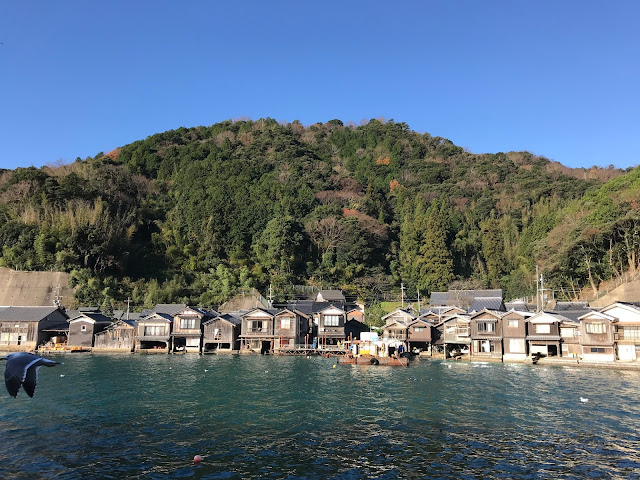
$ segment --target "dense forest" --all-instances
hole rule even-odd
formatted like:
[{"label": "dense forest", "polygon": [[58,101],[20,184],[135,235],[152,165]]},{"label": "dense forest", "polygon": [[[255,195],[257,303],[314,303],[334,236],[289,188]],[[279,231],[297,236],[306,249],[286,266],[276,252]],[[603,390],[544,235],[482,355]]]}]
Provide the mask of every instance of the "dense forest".
[{"label": "dense forest", "polygon": [[292,296],[295,285],[333,286],[370,301],[406,287],[408,297],[452,288],[501,287],[509,299],[535,292],[535,266],[539,263],[551,283],[571,295],[583,286],[596,290],[602,281],[636,268],[640,259],[640,170],[625,172],[611,168],[571,169],[527,152],[473,154],[445,139],[415,132],[402,122],[372,120],[356,127],[337,120],[305,126],[297,122],[281,124],[269,118],[256,121],[227,121],[207,127],[180,128],[66,165],[4,170],[0,177],[0,213],[1,265],[24,270],[60,270],[70,272],[78,303],[114,308],[130,297],[137,307],[172,301],[215,306],[245,287],[272,288],[277,299]]}]

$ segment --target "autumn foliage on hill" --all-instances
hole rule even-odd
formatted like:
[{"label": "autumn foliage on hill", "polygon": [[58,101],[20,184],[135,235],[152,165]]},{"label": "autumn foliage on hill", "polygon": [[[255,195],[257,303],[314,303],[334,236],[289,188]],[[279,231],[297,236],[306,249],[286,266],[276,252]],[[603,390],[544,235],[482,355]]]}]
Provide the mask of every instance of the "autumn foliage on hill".
[{"label": "autumn foliage on hill", "polygon": [[[114,305],[130,296],[137,306],[176,301],[210,305],[220,303],[240,289],[272,285],[280,299],[292,294],[292,285],[305,283],[343,288],[366,299],[405,285],[409,295],[445,288],[451,283],[502,287],[510,297],[531,294],[536,261],[543,259],[558,276],[566,275],[562,258],[545,257],[545,241],[557,252],[566,250],[573,261],[590,258],[592,263],[604,262],[601,248],[590,257],[576,255],[588,242],[569,248],[580,222],[580,202],[600,200],[596,193],[603,182],[624,173],[614,169],[571,169],[526,152],[473,155],[443,138],[414,132],[403,122],[373,120],[355,127],[335,120],[306,126],[296,122],[283,124],[267,119],[223,122],[210,126],[174,129],[70,164],[5,171],[0,173],[0,232],[2,265],[25,270],[61,270],[71,272],[79,303]],[[623,203],[613,201],[583,215],[609,219],[595,222],[597,229],[627,215],[627,207],[640,200],[631,193]],[[571,279],[586,286],[589,282],[588,268]],[[614,250],[630,236],[609,236]],[[597,275],[615,274],[611,269]]]}]

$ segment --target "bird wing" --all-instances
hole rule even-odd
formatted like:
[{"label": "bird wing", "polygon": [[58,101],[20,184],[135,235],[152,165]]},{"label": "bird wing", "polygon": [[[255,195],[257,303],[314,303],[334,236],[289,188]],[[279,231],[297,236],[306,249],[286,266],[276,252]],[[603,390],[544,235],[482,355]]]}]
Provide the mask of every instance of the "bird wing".
[{"label": "bird wing", "polygon": [[29,396],[29,397],[33,397],[37,381],[38,375],[38,371],[41,365],[34,364],[30,366],[27,370],[26,376],[23,382],[22,386],[24,390]]},{"label": "bird wing", "polygon": [[41,358],[31,354],[24,354],[22,355],[12,356],[6,360],[5,375],[5,383],[7,390],[11,396],[16,397],[21,385],[22,385],[26,378],[29,367],[37,363]]}]

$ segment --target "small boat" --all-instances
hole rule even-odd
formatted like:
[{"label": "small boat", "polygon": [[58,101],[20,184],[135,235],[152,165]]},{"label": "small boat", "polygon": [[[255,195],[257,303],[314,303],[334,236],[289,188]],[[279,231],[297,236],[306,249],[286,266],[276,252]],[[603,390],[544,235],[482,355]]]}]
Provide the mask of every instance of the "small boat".
[{"label": "small boat", "polygon": [[366,355],[347,355],[338,357],[337,364],[358,365],[381,366],[400,366],[407,367],[409,364],[409,359],[406,357],[399,357],[393,356],[389,357]]}]

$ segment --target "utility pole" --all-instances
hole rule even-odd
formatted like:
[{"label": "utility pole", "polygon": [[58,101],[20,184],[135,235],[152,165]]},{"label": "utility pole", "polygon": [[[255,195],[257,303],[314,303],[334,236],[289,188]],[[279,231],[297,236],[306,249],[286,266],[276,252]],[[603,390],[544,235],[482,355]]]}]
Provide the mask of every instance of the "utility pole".
[{"label": "utility pole", "polygon": [[273,292],[272,285],[270,282],[269,291],[269,297],[268,295],[269,303],[268,301],[269,308],[272,308],[273,306]]},{"label": "utility pole", "polygon": [[60,286],[58,283],[58,285],[56,288],[56,295],[53,303],[56,307],[60,307],[61,305],[61,299],[62,297],[60,295]]},{"label": "utility pole", "polygon": [[401,308],[404,309],[404,292],[405,288],[403,283],[401,283]]},{"label": "utility pole", "polygon": [[129,320],[130,304],[130,297],[128,297],[127,302],[127,309],[126,318],[127,322]]},{"label": "utility pole", "polygon": [[420,310],[421,312],[420,305],[420,298],[419,289],[417,289],[418,312],[417,312],[418,314],[418,318],[420,315]]},{"label": "utility pole", "polygon": [[540,301],[539,282],[539,268],[537,264],[536,267],[536,312],[540,312]]}]

